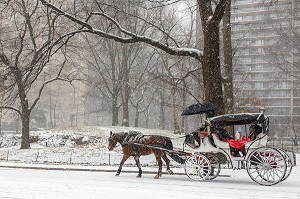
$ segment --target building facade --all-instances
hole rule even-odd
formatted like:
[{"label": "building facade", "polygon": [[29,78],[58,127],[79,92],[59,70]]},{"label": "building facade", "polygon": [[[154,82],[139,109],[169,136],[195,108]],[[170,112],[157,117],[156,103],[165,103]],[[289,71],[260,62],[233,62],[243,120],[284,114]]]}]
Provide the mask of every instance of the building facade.
[{"label": "building facade", "polygon": [[266,109],[266,114],[270,116],[273,136],[284,136],[283,133],[287,134],[293,129],[299,129],[300,119],[300,78],[299,67],[300,25],[300,3],[296,0],[233,0],[231,10],[232,33],[234,61],[234,82],[236,90],[237,107],[243,110],[250,110],[254,108],[258,110],[259,106],[264,106]]}]

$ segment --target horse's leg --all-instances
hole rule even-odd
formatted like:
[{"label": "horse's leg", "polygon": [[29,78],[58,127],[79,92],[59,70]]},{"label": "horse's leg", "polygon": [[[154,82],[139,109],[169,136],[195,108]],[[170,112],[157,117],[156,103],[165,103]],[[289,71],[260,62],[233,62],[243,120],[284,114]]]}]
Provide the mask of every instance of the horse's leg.
[{"label": "horse's leg", "polygon": [[137,176],[137,177],[141,177],[142,173],[142,171],[139,159],[141,157],[137,156],[134,156],[135,161],[138,168],[139,172]]},{"label": "horse's leg", "polygon": [[120,163],[119,167],[117,171],[116,176],[119,176],[121,172],[122,168],[122,167],[127,159],[129,158],[129,156],[123,155],[123,157]]},{"label": "horse's leg", "polygon": [[159,167],[158,170],[158,172],[157,175],[153,178],[158,179],[160,176],[161,178],[162,172],[162,163],[161,156],[160,152],[156,153],[155,152],[155,157]]},{"label": "horse's leg", "polygon": [[173,172],[170,168],[170,161],[167,157],[166,153],[164,152],[162,152],[162,157],[164,160],[166,164],[167,168],[166,167],[166,172],[171,175],[173,174]]}]

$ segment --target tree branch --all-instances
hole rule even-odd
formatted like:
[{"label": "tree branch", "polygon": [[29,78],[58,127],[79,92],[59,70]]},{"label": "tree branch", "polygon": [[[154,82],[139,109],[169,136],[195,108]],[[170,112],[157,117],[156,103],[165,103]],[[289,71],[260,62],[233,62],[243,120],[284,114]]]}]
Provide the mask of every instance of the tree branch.
[{"label": "tree branch", "polygon": [[21,111],[17,108],[10,106],[0,106],[0,109],[7,109],[16,111],[17,113],[21,115]]},{"label": "tree branch", "polygon": [[67,80],[60,78],[60,76],[66,63],[66,61],[65,59],[57,74],[57,76],[44,82],[40,88],[38,94],[38,96],[34,101],[30,108],[30,112],[33,109],[39,100],[46,85],[54,81],[59,80],[69,81],[71,80]]},{"label": "tree branch", "polygon": [[160,49],[171,55],[183,56],[192,57],[200,61],[202,61],[202,52],[196,49],[190,48],[183,48],[171,47],[151,38],[144,36],[138,35],[126,30],[126,29],[122,28],[120,24],[112,18],[104,13],[92,13],[92,15],[99,15],[105,18],[110,21],[123,33],[130,37],[123,37],[108,33],[92,27],[88,22],[80,20],[74,17],[55,6],[45,0],[39,0],[43,3],[42,4],[54,10],[60,14],[64,16],[75,23],[80,25],[86,29],[80,31],[83,32],[91,33],[97,35],[98,35],[105,38],[111,39],[117,42],[124,43],[137,43],[141,42]]}]

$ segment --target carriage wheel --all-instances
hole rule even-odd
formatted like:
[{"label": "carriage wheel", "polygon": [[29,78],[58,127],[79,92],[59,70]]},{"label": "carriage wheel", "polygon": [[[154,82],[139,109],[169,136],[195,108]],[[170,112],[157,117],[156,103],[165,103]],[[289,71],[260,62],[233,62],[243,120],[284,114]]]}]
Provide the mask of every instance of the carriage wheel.
[{"label": "carriage wheel", "polygon": [[280,151],[284,158],[286,162],[287,166],[286,174],[285,175],[281,181],[283,181],[288,178],[292,170],[293,164],[292,166],[292,161],[290,157],[287,153],[287,152],[281,149],[277,149]]},{"label": "carriage wheel", "polygon": [[193,155],[188,158],[185,163],[185,172],[187,176],[193,180],[201,181],[204,180],[208,179],[210,174],[211,174],[211,170],[210,161],[205,156],[201,154],[196,154],[198,155]]},{"label": "carriage wheel", "polygon": [[221,170],[221,168],[220,163],[218,159],[215,155],[211,154],[207,154],[206,157],[209,159],[211,167],[211,171],[209,177],[208,175],[208,180],[212,180],[216,178],[219,174]]},{"label": "carriage wheel", "polygon": [[255,150],[248,156],[247,163],[247,171],[251,179],[259,184],[266,186],[270,186],[278,183],[283,179],[286,174],[286,171],[287,167],[285,159],[278,149],[272,148],[263,147]]}]

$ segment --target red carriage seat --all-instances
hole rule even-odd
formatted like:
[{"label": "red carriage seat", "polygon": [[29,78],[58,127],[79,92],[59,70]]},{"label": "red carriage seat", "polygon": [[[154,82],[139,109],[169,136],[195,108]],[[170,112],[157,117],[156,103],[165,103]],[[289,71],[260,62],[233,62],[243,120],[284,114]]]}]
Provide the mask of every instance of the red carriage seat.
[{"label": "red carriage seat", "polygon": [[217,146],[221,148],[234,148],[238,150],[242,150],[247,142],[251,142],[251,139],[247,138],[244,136],[243,136],[241,141],[236,140],[232,139],[226,140],[223,141],[219,139],[219,138],[216,134],[212,134],[216,147]]}]

